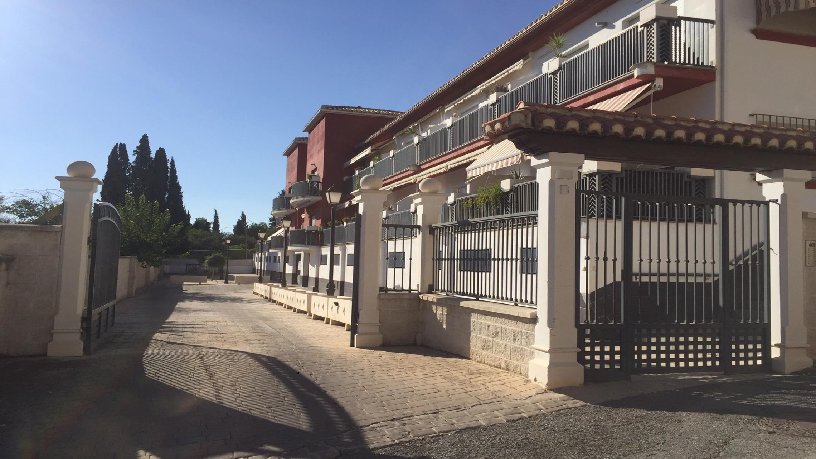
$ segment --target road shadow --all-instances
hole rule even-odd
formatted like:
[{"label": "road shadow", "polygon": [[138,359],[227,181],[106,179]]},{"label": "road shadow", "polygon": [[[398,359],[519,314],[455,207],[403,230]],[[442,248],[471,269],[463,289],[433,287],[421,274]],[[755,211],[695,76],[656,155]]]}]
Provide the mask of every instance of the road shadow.
[{"label": "road shadow", "polygon": [[696,376],[690,375],[649,375],[624,382],[604,383],[589,385],[583,387],[562,389],[555,391],[594,405],[615,408],[630,408],[651,411],[707,413],[725,415],[745,415],[791,421],[816,422],[816,371],[808,370],[794,375],[757,375],[743,376],[711,375]]},{"label": "road shadow", "polygon": [[199,457],[225,455],[293,456],[334,455],[342,449],[357,448],[367,451],[366,442],[358,426],[339,403],[312,381],[282,361],[270,356],[150,339],[163,327],[179,303],[192,297],[179,286],[150,289],[137,297],[120,303],[116,326],[110,339],[91,357],[54,359],[30,358],[0,359],[0,457],[134,457],[150,454],[160,457]]}]

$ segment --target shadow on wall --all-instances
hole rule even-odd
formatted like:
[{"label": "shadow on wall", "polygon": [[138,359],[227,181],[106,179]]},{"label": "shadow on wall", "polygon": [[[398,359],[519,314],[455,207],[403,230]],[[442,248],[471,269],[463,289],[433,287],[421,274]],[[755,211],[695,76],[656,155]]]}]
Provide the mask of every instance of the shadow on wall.
[{"label": "shadow on wall", "polygon": [[150,453],[159,457],[198,457],[239,451],[248,455],[288,455],[301,456],[352,448],[367,453],[363,435],[348,413],[329,395],[295,369],[271,356],[150,339],[159,331],[165,338],[197,324],[168,320],[179,301],[207,301],[207,294],[192,295],[175,286],[163,288],[154,287],[136,298],[121,303],[117,325],[110,340],[93,356],[82,359],[54,359],[36,358],[0,360],[0,426],[0,457],[33,457],[59,455],[65,457],[104,457]]}]

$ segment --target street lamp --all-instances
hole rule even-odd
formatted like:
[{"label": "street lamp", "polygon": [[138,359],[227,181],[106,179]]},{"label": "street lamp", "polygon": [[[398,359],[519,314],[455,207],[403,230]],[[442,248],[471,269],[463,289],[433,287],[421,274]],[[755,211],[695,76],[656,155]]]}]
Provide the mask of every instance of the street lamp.
[{"label": "street lamp", "polygon": [[335,290],[335,285],[333,280],[335,239],[335,207],[340,201],[342,197],[342,193],[338,191],[333,191],[331,187],[325,193],[326,200],[330,207],[330,217],[331,221],[330,238],[329,270],[329,277],[326,288],[326,294],[329,296],[334,296]]},{"label": "street lamp", "polygon": [[288,241],[288,235],[289,229],[291,225],[291,220],[287,219],[283,219],[281,223],[284,229],[284,234],[283,253],[281,263],[281,287],[285,288],[287,287],[286,280],[286,256]]},{"label": "street lamp", "polygon": [[260,248],[258,253],[261,257],[259,260],[258,280],[259,284],[263,282],[263,264],[265,256],[264,245],[264,240],[266,233],[264,232],[258,232],[259,242],[259,246]]},{"label": "street lamp", "polygon": [[[225,258],[226,264],[224,280],[224,284],[228,284],[228,268],[229,262],[228,249],[225,249]],[[227,246],[230,244],[231,240],[228,238],[224,240],[224,241]]]}]

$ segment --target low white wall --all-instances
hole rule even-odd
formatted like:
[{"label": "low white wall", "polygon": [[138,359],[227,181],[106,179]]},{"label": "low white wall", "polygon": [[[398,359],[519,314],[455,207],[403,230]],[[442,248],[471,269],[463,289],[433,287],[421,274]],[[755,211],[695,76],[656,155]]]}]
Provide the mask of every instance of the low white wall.
[{"label": "low white wall", "polygon": [[422,294],[420,299],[421,344],[425,346],[459,355],[482,363],[526,376],[528,372],[528,363],[533,357],[534,328],[537,320],[536,309],[430,294]]},{"label": "low white wall", "polygon": [[157,281],[161,272],[161,268],[155,267],[142,267],[136,257],[133,256],[119,257],[117,284],[117,300],[121,300],[127,298],[135,296],[137,292]]},{"label": "low white wall", "polygon": [[57,289],[59,278],[59,258],[62,226],[14,225],[0,224],[0,255],[8,261],[0,261],[0,355],[45,355],[51,336],[54,316],[56,312]]},{"label": "low white wall", "polygon": [[[804,280],[805,322],[805,326],[807,330],[808,346],[809,344],[808,354],[812,359],[816,360],[816,267],[812,266],[805,266],[803,270]],[[807,250],[806,245],[807,241],[816,241],[816,214],[807,214],[803,221],[803,233],[804,237],[803,250]]]}]

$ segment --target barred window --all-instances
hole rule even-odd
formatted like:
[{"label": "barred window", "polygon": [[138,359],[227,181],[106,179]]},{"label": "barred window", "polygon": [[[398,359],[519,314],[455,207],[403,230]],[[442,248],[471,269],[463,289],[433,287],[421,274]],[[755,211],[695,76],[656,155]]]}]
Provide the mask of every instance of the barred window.
[{"label": "barred window", "polygon": [[354,255],[353,253],[351,254],[347,254],[346,261],[346,266],[354,266]]},{"label": "barred window", "polygon": [[387,263],[387,268],[405,268],[405,252],[388,252],[387,257],[388,262]]},{"label": "barred window", "polygon": [[537,248],[521,248],[521,274],[537,274]]},{"label": "barred window", "polygon": [[328,255],[323,254],[323,255],[320,256],[320,265],[322,266],[326,266],[328,263]]}]

